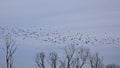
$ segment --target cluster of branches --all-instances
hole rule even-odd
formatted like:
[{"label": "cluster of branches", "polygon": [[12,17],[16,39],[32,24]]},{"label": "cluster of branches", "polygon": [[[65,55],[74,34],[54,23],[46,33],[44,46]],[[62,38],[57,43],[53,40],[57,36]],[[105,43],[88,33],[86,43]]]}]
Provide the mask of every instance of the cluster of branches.
[{"label": "cluster of branches", "polygon": [[106,65],[106,68],[120,68],[120,66],[116,64],[110,64]]},{"label": "cluster of branches", "polygon": [[6,68],[13,68],[13,63],[14,65],[13,60],[13,56],[16,50],[15,41],[12,37],[11,39],[11,36],[7,35],[5,36],[4,36],[2,40],[3,40],[3,43],[4,47],[2,48],[5,54],[5,58]]},{"label": "cluster of branches", "polygon": [[[35,63],[36,61],[37,68],[48,68],[50,66],[52,68],[82,68],[86,65],[84,64],[90,64],[88,65],[92,68],[103,68],[103,61],[102,63],[103,59],[103,58],[98,55],[100,54],[96,53],[94,55],[90,54],[90,52],[89,48],[83,47],[77,47],[77,48],[73,45],[68,45],[70,46],[66,46],[64,49],[64,53],[65,52],[63,55],[64,55],[65,59],[62,58],[62,60],[60,60],[60,56],[58,56],[58,53],[54,52],[49,53],[48,57],[46,57],[45,52],[39,52],[36,56]],[[48,61],[45,60],[47,59]],[[48,63],[45,63],[46,62]]]}]

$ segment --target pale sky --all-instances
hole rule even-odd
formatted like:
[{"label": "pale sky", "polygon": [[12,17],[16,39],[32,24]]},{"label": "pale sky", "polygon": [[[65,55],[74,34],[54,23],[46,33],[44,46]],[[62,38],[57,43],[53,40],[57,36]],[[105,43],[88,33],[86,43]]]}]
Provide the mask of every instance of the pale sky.
[{"label": "pale sky", "polygon": [[27,25],[38,25],[42,26],[57,27],[63,27],[61,28],[68,27],[68,28],[75,27],[95,27],[100,28],[109,27],[109,28],[118,26],[119,28],[120,24],[120,4],[120,0],[83,0],[85,1],[81,0],[33,0],[12,0],[8,1],[2,0],[0,2],[0,24],[3,25],[22,25],[20,26]]},{"label": "pale sky", "polygon": [[[0,26],[20,27],[22,28],[22,27],[26,28],[26,26],[49,27],[47,28],[54,28],[59,30],[65,30],[65,29],[81,31],[95,30],[95,32],[114,32],[112,31],[120,32],[120,0],[0,0]],[[16,55],[15,58],[17,59],[15,60],[16,64],[15,67],[18,68],[34,68],[34,56],[35,54],[38,49],[36,50],[37,47],[31,46],[28,49],[26,46],[24,47],[25,44],[17,43],[20,45]],[[120,48],[114,48],[108,47],[111,49],[104,48],[98,49],[99,51],[102,49],[102,55],[105,55],[106,61],[104,62],[109,63],[116,63],[120,64],[119,60],[120,54],[119,56],[117,52],[120,50]],[[110,54],[111,52],[116,55],[114,55],[114,56]],[[27,56],[30,56],[27,58],[23,58]],[[25,45],[29,45],[29,43],[28,43]],[[24,51],[22,54],[21,51]],[[1,66],[3,64],[1,63],[0,63]],[[22,61],[27,60],[24,62]],[[35,44],[38,45],[40,44]],[[112,59],[115,58],[117,59]],[[113,60],[108,60],[111,59]],[[34,50],[35,52],[33,52]],[[115,51],[112,51],[113,50]],[[104,51],[106,52],[103,52]],[[106,55],[107,54],[109,55]],[[108,57],[110,58],[107,58]],[[20,58],[22,59],[19,59]]]}]

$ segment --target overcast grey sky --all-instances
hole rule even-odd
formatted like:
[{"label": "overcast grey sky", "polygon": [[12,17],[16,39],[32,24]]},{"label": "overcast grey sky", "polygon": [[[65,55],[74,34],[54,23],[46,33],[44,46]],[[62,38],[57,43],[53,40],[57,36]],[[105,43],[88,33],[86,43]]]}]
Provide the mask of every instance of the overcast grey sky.
[{"label": "overcast grey sky", "polygon": [[[100,30],[103,32],[106,29],[112,32],[112,31],[116,31],[120,32],[120,0],[0,0],[0,26],[17,26],[21,27],[26,26],[34,26],[47,27],[61,29],[68,29],[73,30],[71,29],[79,30],[92,29],[90,30],[96,29],[97,31]],[[23,46],[25,45],[29,45],[29,41],[27,44],[19,43],[17,44],[21,45],[18,50],[16,56],[14,57],[18,59],[15,60],[16,64],[15,67],[21,68],[34,68],[34,59],[35,51],[33,54],[33,52],[37,47],[32,46],[28,48],[28,46]],[[113,48],[113,50],[110,46],[110,49],[105,48],[103,49],[102,47],[100,50],[101,52],[103,56],[104,54],[107,61],[104,62],[109,63],[120,63],[119,60],[120,55],[116,52],[119,52],[120,48]],[[114,54],[116,55],[111,55],[111,51]],[[23,58],[27,56],[30,56],[26,58]],[[22,54],[21,51],[24,51]],[[22,61],[27,60],[24,62]],[[35,44],[38,45],[40,44]],[[103,50],[102,52],[101,49]],[[117,59],[112,59],[115,58]],[[50,50],[49,48],[48,50]],[[33,41],[32,42],[33,44]],[[99,48],[98,49],[99,51]],[[103,52],[104,51],[106,52]],[[110,58],[107,58],[108,57]],[[109,60],[110,59],[112,60]],[[1,64],[2,66],[2,63]]]},{"label": "overcast grey sky", "polygon": [[57,27],[69,27],[67,28],[76,27],[93,27],[98,28],[109,27],[109,28],[118,26],[119,28],[120,24],[120,0],[12,0],[8,1],[4,0],[0,0],[0,24],[3,25],[38,25],[42,26]]}]

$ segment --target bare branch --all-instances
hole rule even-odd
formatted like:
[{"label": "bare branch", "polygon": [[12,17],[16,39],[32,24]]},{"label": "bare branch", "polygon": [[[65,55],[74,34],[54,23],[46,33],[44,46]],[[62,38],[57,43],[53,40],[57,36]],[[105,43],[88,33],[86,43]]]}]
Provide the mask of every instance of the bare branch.
[{"label": "bare branch", "polygon": [[43,52],[41,52],[37,54],[36,57],[35,61],[37,65],[37,67],[41,68],[45,68],[44,57],[45,59],[45,53]]},{"label": "bare branch", "polygon": [[5,47],[6,51],[5,49],[6,53],[6,67],[9,68],[13,68],[13,55],[15,52],[16,51],[15,42],[11,37],[12,36],[6,35],[4,38],[4,43]]},{"label": "bare branch", "polygon": [[103,68],[103,62],[102,64],[103,58],[98,56],[100,55],[97,53],[93,54],[95,55],[89,57],[89,61],[90,61],[91,68]]},{"label": "bare branch", "polygon": [[58,55],[58,54],[54,52],[50,52],[52,53],[49,53],[49,61],[51,68],[56,68],[57,67]]},{"label": "bare branch", "polygon": [[72,60],[73,57],[75,52],[75,46],[74,45],[70,45],[66,47],[64,48],[66,49],[64,49],[67,61],[67,68],[71,68],[70,67]]}]

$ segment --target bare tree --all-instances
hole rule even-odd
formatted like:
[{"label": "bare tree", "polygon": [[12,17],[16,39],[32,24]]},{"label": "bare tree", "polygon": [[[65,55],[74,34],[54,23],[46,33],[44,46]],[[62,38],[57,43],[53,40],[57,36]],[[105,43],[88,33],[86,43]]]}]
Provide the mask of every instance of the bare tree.
[{"label": "bare tree", "polygon": [[103,68],[103,62],[102,64],[103,58],[98,56],[100,55],[97,53],[95,53],[95,55],[89,57],[90,64],[91,68]]},{"label": "bare tree", "polygon": [[6,35],[4,38],[3,42],[4,41],[6,55],[6,68],[13,68],[13,54],[15,53],[16,49],[15,44],[15,40],[14,40],[10,37],[12,36]]},{"label": "bare tree", "polygon": [[60,61],[60,65],[59,68],[66,68],[65,65],[66,67],[65,62],[66,61]]},{"label": "bare tree", "polygon": [[74,45],[70,45],[66,47],[65,47],[64,51],[65,49],[65,53],[67,61],[67,68],[70,68],[72,64],[72,60],[75,53],[75,46]]},{"label": "bare tree", "polygon": [[107,67],[105,68],[120,68],[120,66],[119,66],[115,64],[109,64],[105,66]]},{"label": "bare tree", "polygon": [[89,48],[79,47],[77,50],[76,55],[74,61],[74,66],[72,67],[78,68],[82,68],[84,65],[84,63],[85,65],[87,61],[89,56]]},{"label": "bare tree", "polygon": [[49,63],[51,67],[52,68],[56,68],[57,67],[58,55],[56,52],[53,52],[49,53],[49,58],[48,56],[49,60]]},{"label": "bare tree", "polygon": [[45,53],[43,52],[41,52],[37,54],[35,62],[36,62],[37,66],[37,67],[41,68],[45,68],[45,62],[44,61],[45,57]]}]

